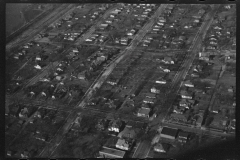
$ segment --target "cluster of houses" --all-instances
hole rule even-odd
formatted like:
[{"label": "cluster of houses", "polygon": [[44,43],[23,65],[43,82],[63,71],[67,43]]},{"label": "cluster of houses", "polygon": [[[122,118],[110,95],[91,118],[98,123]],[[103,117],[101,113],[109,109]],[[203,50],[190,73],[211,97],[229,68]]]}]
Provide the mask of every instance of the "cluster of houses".
[{"label": "cluster of houses", "polygon": [[[113,119],[115,120],[100,120],[100,124],[99,122],[96,127],[99,128],[103,128],[107,129],[109,134],[117,137],[117,140],[115,146],[110,148],[106,146],[103,146],[103,147],[99,152],[101,158],[123,158],[125,157],[127,152],[131,150],[133,146],[137,135],[139,131],[139,130],[143,128],[143,124],[139,124],[135,122],[131,121],[125,123],[119,119]],[[108,125],[106,125],[106,122],[108,121]]]},{"label": "cluster of houses", "polygon": [[201,127],[202,125],[203,119],[205,114],[205,110],[199,109],[198,112],[193,115],[190,112],[190,110],[198,105],[198,101],[195,100],[194,97],[195,92],[194,85],[190,80],[187,80],[183,82],[184,87],[180,90],[180,94],[181,98],[178,104],[173,106],[173,111],[171,115],[170,116],[171,121],[177,122],[178,123],[182,123],[184,124],[190,121],[191,121],[191,124],[196,126],[197,127]]},{"label": "cluster of houses", "polygon": [[164,126],[165,127],[160,128],[159,133],[154,137],[152,141],[152,145],[154,145],[153,150],[157,152],[163,153],[167,153],[172,146],[173,143],[177,141],[178,142],[183,143],[181,144],[187,143],[190,139],[190,134],[188,132],[182,131],[176,128],[172,128]]}]

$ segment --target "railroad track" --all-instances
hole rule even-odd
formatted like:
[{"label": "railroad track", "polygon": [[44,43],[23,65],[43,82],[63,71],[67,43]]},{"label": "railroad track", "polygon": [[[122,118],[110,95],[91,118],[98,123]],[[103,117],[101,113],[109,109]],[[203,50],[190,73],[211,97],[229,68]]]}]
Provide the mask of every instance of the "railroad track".
[{"label": "railroad track", "polygon": [[[6,46],[6,49],[7,51],[18,46],[22,45],[28,41],[29,41],[36,35],[40,32],[43,31],[45,31],[47,27],[48,26],[53,23],[57,21],[63,16],[68,13],[68,12],[73,10],[74,4],[63,4],[63,5],[53,12],[50,16],[45,19],[41,21],[35,25],[33,27],[31,30],[29,29],[22,34],[21,37],[17,38],[14,42],[10,43]],[[9,55],[7,56],[10,57],[13,53]]]},{"label": "railroad track", "polygon": [[[32,20],[13,33],[6,38],[6,42],[8,43],[14,39],[14,38],[18,38],[16,37],[22,33],[20,32],[22,32],[27,29],[35,23],[51,12],[52,12],[51,9],[51,8],[48,10],[43,12],[36,17]],[[57,10],[58,7],[54,9],[55,10]],[[61,7],[60,5],[59,7]]]}]

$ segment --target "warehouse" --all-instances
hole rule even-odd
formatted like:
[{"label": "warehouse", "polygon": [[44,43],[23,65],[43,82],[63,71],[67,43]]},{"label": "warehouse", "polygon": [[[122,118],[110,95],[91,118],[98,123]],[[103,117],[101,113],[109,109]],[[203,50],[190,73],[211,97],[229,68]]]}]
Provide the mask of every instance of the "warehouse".
[{"label": "warehouse", "polygon": [[162,131],[161,132],[160,137],[163,138],[174,140],[176,139],[178,133],[178,129],[166,127],[163,127]]}]

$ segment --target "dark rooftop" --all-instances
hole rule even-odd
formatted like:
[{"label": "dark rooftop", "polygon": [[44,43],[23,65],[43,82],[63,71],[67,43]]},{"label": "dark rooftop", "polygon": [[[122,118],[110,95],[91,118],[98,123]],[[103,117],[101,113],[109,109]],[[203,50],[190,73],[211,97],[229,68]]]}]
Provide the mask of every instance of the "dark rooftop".
[{"label": "dark rooftop", "polygon": [[178,133],[178,129],[166,127],[163,127],[162,132],[161,130],[161,134],[163,134],[171,136],[176,137],[177,133]]}]

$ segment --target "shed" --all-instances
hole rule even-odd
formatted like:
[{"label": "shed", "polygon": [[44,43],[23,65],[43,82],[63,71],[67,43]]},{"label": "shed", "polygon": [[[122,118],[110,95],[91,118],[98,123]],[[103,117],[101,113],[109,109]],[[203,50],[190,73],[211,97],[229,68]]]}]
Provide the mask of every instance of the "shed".
[{"label": "shed", "polygon": [[163,138],[172,139],[170,140],[175,140],[177,136],[179,130],[175,128],[163,127],[162,132],[161,130],[160,136]]}]

